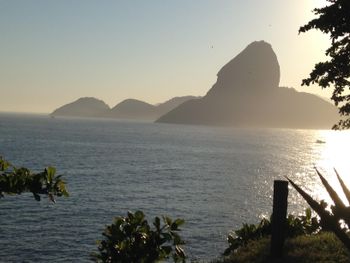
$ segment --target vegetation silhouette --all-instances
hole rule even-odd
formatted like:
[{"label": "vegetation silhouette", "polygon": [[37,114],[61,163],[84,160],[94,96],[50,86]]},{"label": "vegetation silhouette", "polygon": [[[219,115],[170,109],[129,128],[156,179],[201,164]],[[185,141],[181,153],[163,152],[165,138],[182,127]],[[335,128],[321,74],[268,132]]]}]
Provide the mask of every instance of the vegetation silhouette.
[{"label": "vegetation silhouette", "polygon": [[[227,256],[234,253],[239,249],[247,245],[250,241],[254,240],[258,240],[271,235],[272,232],[271,219],[270,220],[263,218],[258,225],[244,223],[241,228],[232,232],[228,234],[227,240],[229,247],[224,251],[224,255]],[[288,215],[286,223],[286,237],[290,238],[295,237],[301,235],[308,235],[317,234],[320,230],[320,222],[316,216],[312,216],[310,207],[305,210],[305,215],[297,216],[290,214]]]},{"label": "vegetation silhouette", "polygon": [[[334,203],[335,204],[330,206],[330,212],[327,203],[323,201],[323,200],[319,202],[314,199],[307,193],[303,190],[294,182],[291,179],[287,178],[292,185],[298,192],[306,201],[310,206],[319,216],[321,220],[320,224],[323,229],[334,232],[334,233],[339,239],[347,248],[350,252],[350,238],[348,235],[348,230],[350,226],[350,206],[346,206],[341,199],[337,193],[330,185],[321,173],[316,169],[318,175],[321,181]],[[338,180],[349,203],[350,203],[350,192],[339,175],[335,169]],[[345,227],[341,225],[341,219],[347,226]]]},{"label": "vegetation silhouette", "polygon": [[184,242],[178,233],[180,231],[180,227],[184,222],[183,218],[174,220],[166,216],[162,216],[162,222],[159,217],[155,217],[153,223],[153,227],[146,221],[143,211],[137,211],[134,213],[128,212],[126,217],[115,217],[113,225],[107,226],[103,234],[105,239],[99,242],[98,251],[100,252],[91,254],[91,259],[96,262],[103,263],[151,263],[166,260],[172,257],[174,262],[185,262],[186,258],[185,252],[181,247]]},{"label": "vegetation silhouette", "polygon": [[0,199],[6,195],[17,195],[26,192],[30,192],[34,195],[35,200],[40,201],[41,199],[40,195],[47,195],[52,202],[55,202],[55,196],[63,196],[67,197],[70,195],[66,189],[66,182],[61,179],[62,175],[56,176],[56,169],[53,167],[49,167],[45,168],[43,172],[37,173],[33,173],[28,169],[23,167],[17,168],[9,162],[5,160],[0,156]]},{"label": "vegetation silhouette", "polygon": [[333,129],[349,129],[350,127],[350,73],[350,2],[347,0],[326,0],[331,4],[321,8],[315,8],[313,11],[318,17],[310,21],[299,29],[299,33],[308,31],[312,29],[316,29],[326,34],[330,34],[331,46],[326,50],[325,54],[330,58],[326,61],[317,63],[307,79],[302,80],[302,85],[309,85],[316,82],[321,88],[327,88],[334,85],[333,93],[331,98],[339,110],[340,115],[346,118],[341,120],[333,126]]}]

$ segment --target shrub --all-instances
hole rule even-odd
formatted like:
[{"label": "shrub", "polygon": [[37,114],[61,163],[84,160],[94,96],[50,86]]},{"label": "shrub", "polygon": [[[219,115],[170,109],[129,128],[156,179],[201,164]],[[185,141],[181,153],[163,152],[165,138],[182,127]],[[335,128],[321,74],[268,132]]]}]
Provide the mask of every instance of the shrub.
[{"label": "shrub", "polygon": [[350,255],[345,247],[337,238],[333,233],[323,231],[314,235],[300,235],[286,240],[282,258],[278,259],[272,259],[269,254],[270,248],[270,239],[267,237],[257,240],[252,240],[247,243],[247,245],[241,248],[235,253],[233,253],[229,256],[214,260],[213,263],[293,263],[312,263],[316,262],[339,263],[345,263],[350,262]]},{"label": "shrub", "polygon": [[[271,221],[265,218],[264,217],[258,225],[244,223],[242,228],[230,233],[227,238],[228,243],[229,247],[225,250],[224,255],[228,255],[240,248],[244,246],[249,242],[253,240],[257,240],[267,236],[271,235]],[[286,233],[286,237],[294,237],[300,235],[309,235],[313,234],[318,233],[320,229],[320,225],[319,221],[317,217],[312,217],[310,208],[305,210],[305,215],[300,216],[296,216],[289,214],[287,218]]]},{"label": "shrub", "polygon": [[23,167],[17,168],[9,162],[5,160],[0,156],[0,198],[4,197],[5,194],[9,195],[20,194],[24,192],[31,192],[36,200],[40,202],[40,194],[47,195],[51,201],[55,202],[54,196],[69,196],[69,195],[66,189],[66,183],[61,179],[62,175],[55,176],[57,170],[53,167],[49,167],[45,168],[43,172],[37,173],[33,173],[28,169]]},{"label": "shrub", "polygon": [[169,259],[171,256],[175,262],[185,262],[186,257],[184,251],[180,245],[185,244],[178,233],[180,231],[179,227],[185,222],[181,219],[172,220],[171,218],[164,216],[162,218],[163,224],[159,217],[155,217],[152,227],[145,218],[143,211],[138,211],[134,213],[128,212],[126,217],[116,217],[112,225],[107,226],[103,234],[105,240],[98,241],[99,245],[98,247],[99,253],[92,253],[91,257],[93,261],[98,262],[110,263],[114,262],[123,263],[149,263]]}]

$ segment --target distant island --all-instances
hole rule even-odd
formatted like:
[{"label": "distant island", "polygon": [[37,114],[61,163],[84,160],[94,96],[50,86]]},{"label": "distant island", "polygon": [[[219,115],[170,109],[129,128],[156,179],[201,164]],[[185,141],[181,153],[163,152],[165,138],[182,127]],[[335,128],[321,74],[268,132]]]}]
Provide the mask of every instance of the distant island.
[{"label": "distant island", "polygon": [[277,57],[270,44],[263,41],[258,41],[252,43],[221,69],[217,75],[217,81],[204,97],[187,101],[160,117],[156,122],[169,123],[196,124],[247,127],[305,128],[329,129],[339,118],[336,107],[318,96],[302,92],[297,92],[294,88],[279,87],[280,75],[280,69]]},{"label": "distant island", "polygon": [[158,105],[154,105],[135,99],[128,99],[123,101],[111,109],[104,101],[90,97],[84,97],[60,107],[52,112],[50,115],[54,117],[62,116],[69,117],[92,117],[111,118],[120,119],[137,120],[154,121],[163,115],[175,108],[179,105],[188,100],[199,98],[192,96],[185,96],[181,97],[176,97]]},{"label": "distant island", "polygon": [[53,111],[50,115],[55,117],[58,116],[82,117],[103,117],[110,109],[108,105],[104,102],[101,100],[95,98],[89,97],[83,97],[85,98],[80,98],[77,100],[71,103],[64,105]]},{"label": "distant island", "polygon": [[158,105],[154,105],[135,99],[126,99],[111,109],[104,101],[94,98],[82,98],[61,107],[52,112],[50,116],[99,117],[121,119],[154,121],[162,123],[169,123],[248,127],[295,128],[329,129],[339,118],[336,107],[324,99],[315,95],[303,92],[297,92],[294,88],[279,87],[280,77],[280,68],[277,57],[270,44],[263,41],[256,41],[247,46],[243,51],[221,68],[217,75],[217,81],[204,97],[185,96],[181,97],[176,97]]}]

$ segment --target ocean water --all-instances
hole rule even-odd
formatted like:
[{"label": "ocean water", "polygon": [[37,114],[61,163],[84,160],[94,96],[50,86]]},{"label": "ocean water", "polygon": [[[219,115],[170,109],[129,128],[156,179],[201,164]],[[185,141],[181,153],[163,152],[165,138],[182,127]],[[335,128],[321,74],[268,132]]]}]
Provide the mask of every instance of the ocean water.
[{"label": "ocean water", "polygon": [[[229,231],[240,227],[243,222],[257,223],[260,218],[271,214],[272,202],[273,180],[289,176],[318,199],[328,199],[312,167],[318,166],[329,180],[338,187],[331,167],[335,167],[345,176],[344,180],[350,183],[347,151],[350,147],[350,132],[319,131],[315,130],[252,129],[217,128],[202,126],[193,126],[87,119],[51,118],[41,115],[0,114],[0,155],[17,166],[24,166],[38,172],[47,166],[55,166],[59,174],[63,174],[68,184],[70,198],[58,198],[56,204],[52,204],[44,197],[41,202],[36,202],[30,194],[0,198],[0,262],[89,262],[89,254],[97,249],[96,240],[102,239],[101,233],[106,225],[112,223],[113,217],[126,215],[127,211],[143,210],[150,221],[157,215],[167,215],[173,218],[183,218],[187,221],[183,228],[182,235],[186,242],[185,249],[190,258],[207,260],[219,257],[226,247],[226,237]],[[289,199],[289,212],[297,214],[302,212],[307,206],[294,190],[290,188]],[[327,143],[315,143],[318,139]]]}]

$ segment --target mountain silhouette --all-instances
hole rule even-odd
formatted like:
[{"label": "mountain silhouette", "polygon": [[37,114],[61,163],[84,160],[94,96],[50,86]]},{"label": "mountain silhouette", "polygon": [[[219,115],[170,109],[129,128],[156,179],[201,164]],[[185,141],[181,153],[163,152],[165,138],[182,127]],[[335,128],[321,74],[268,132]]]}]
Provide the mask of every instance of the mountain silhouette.
[{"label": "mountain silhouette", "polygon": [[109,106],[104,102],[101,100],[95,98],[89,97],[83,97],[71,103],[62,106],[55,110],[51,113],[51,116],[58,116],[91,117],[100,117],[110,110]]},{"label": "mountain silhouette", "polygon": [[165,114],[183,103],[187,101],[193,99],[197,99],[201,97],[189,96],[182,96],[180,97],[175,97],[163,103],[157,105],[157,111],[159,115],[159,117]]},{"label": "mountain silhouette", "polygon": [[123,119],[144,120],[154,120],[160,115],[157,115],[155,106],[139,100],[133,99],[127,99],[118,104],[110,110],[107,116],[111,118]]},{"label": "mountain silhouette", "polygon": [[279,87],[280,75],[280,69],[277,57],[270,44],[263,41],[256,41],[249,45],[233,59],[226,64],[217,74],[217,81],[204,97],[187,101],[160,117],[156,122],[191,124],[218,125],[226,126],[259,127],[300,128],[330,128],[336,121],[338,116],[336,107],[315,95],[297,91],[292,88]]},{"label": "mountain silhouette", "polygon": [[197,97],[192,96],[184,96],[182,97],[176,97],[169,100],[163,103],[156,105],[152,105],[142,101],[134,99],[128,99],[123,101],[110,110],[107,117],[114,118],[122,119],[139,120],[149,120],[154,121],[160,117],[184,102]]},{"label": "mountain silhouette", "polygon": [[134,120],[154,121],[187,100],[198,98],[193,96],[185,96],[181,97],[176,97],[157,105],[152,105],[142,101],[134,99],[128,99],[121,102],[111,109],[110,109],[108,105],[102,101],[95,98],[81,98],[71,103],[65,105],[55,110],[51,114],[51,116],[58,116],[91,117],[97,117],[121,119]]}]

